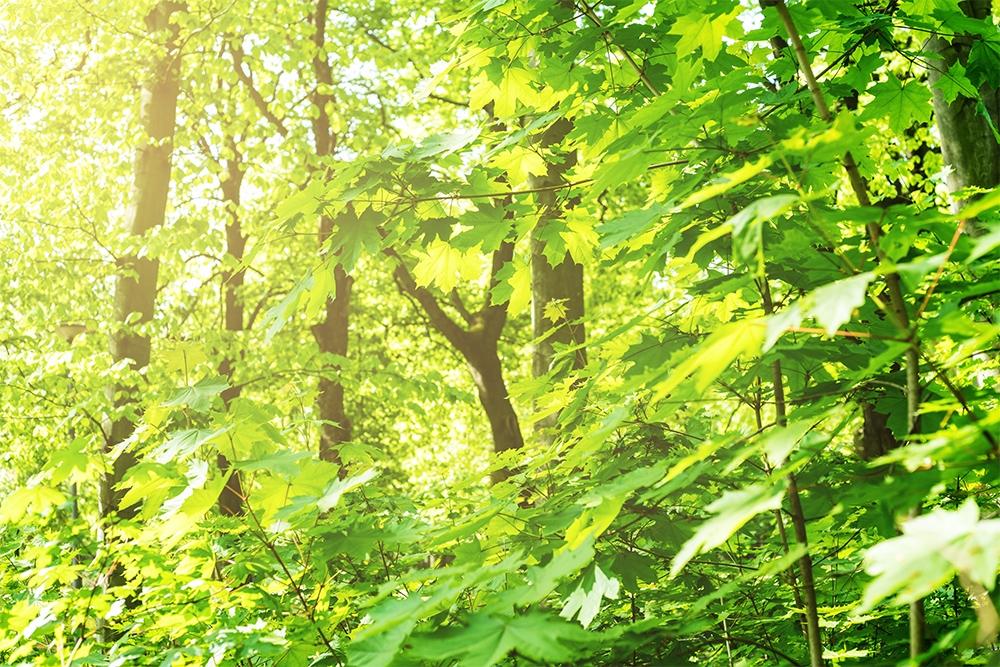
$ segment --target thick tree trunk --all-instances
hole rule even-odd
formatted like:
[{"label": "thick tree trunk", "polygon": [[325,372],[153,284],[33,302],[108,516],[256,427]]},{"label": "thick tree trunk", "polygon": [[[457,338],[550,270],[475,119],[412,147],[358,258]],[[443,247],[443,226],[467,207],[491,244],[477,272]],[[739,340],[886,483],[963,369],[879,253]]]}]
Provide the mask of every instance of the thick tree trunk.
[{"label": "thick tree trunk", "polygon": [[[328,0],[317,0],[312,19],[314,31],[313,40],[316,50],[312,63],[317,86],[311,98],[316,114],[312,122],[315,155],[321,159],[332,154],[338,139],[332,128],[330,109],[335,100],[329,91],[333,88],[332,69],[324,52],[328,11]],[[339,378],[340,372],[337,368],[337,379],[323,376],[318,385],[317,410],[322,423],[319,448],[320,459],[340,464],[339,445],[351,439],[352,425],[346,413],[344,385]],[[334,269],[335,294],[327,300],[323,320],[311,329],[322,353],[346,356],[348,348],[350,301],[353,280],[339,264]],[[321,249],[333,233],[336,221],[324,214],[320,219],[318,239]]]},{"label": "thick tree trunk", "polygon": [[[240,266],[244,257],[246,240],[242,232],[239,210],[244,169],[233,145],[234,156],[226,161],[226,172],[221,187],[226,205],[228,218],[226,229],[226,253],[236,264],[236,269],[222,272],[222,281],[224,297],[224,326],[226,331],[232,333],[243,331],[245,327],[245,310],[240,293],[245,277],[245,269]],[[229,516],[243,515],[244,510],[242,481],[239,472],[235,471],[229,478],[219,497],[218,504],[221,514]],[[230,386],[222,392],[222,398],[227,408],[240,393],[240,388],[234,385],[232,378],[236,361],[228,355],[220,364],[220,373],[227,378]],[[217,457],[218,468],[224,474],[230,469],[230,463],[226,456],[220,453]]]},{"label": "thick tree trunk", "polygon": [[[172,143],[175,128],[180,59],[176,49],[177,29],[170,18],[183,7],[177,2],[160,1],[146,18],[149,33],[156,39],[167,33],[167,50],[153,68],[151,79],[142,92],[141,119],[147,139],[136,150],[130,229],[132,235],[139,237],[163,223],[170,183]],[[127,360],[131,370],[138,371],[148,365],[150,358],[150,339],[146,333],[136,329],[153,319],[159,262],[148,257],[125,256],[119,259],[120,272],[115,289],[115,316],[120,327],[111,336],[111,354],[115,361]],[[110,451],[131,435],[135,425],[127,410],[138,400],[138,391],[132,383],[114,383],[108,390],[117,415],[110,426],[106,451]],[[136,510],[119,506],[122,494],[116,487],[136,461],[133,453],[125,451],[113,462],[112,469],[103,479],[100,492],[102,516],[133,517]]]},{"label": "thick tree trunk", "polygon": [[[948,178],[949,187],[953,192],[969,187],[994,188],[1000,181],[1000,147],[990,126],[990,122],[978,108],[978,100],[959,95],[953,102],[949,103],[935,85],[954,63],[967,64],[970,51],[978,37],[958,36],[951,40],[935,35],[927,42],[927,49],[937,57],[932,60],[928,78],[933,90],[935,117],[945,161],[951,168]],[[1000,126],[1000,91],[984,84],[979,90],[984,106],[983,111],[988,114],[994,126]],[[991,0],[967,0],[959,5],[970,18],[983,19],[991,16]]]},{"label": "thick tree trunk", "polygon": [[[532,359],[533,377],[540,377],[549,373],[553,368],[557,347],[577,347],[571,361],[571,369],[580,369],[586,365],[584,313],[585,307],[583,266],[575,261],[568,252],[553,266],[545,255],[545,227],[560,219],[565,206],[574,202],[560,202],[556,189],[539,192],[537,198],[542,213],[539,222],[531,235],[532,325],[535,342]],[[562,162],[550,161],[545,176],[532,178],[531,187],[540,188],[559,185],[566,182],[566,174],[576,162],[576,154],[570,153],[562,156]],[[560,118],[542,134],[540,145],[543,149],[558,145],[572,129],[572,122]],[[559,417],[556,413],[537,421],[536,430],[541,438],[549,439]]]},{"label": "thick tree trunk", "polygon": [[[532,234],[531,246],[532,296],[532,327],[536,342],[533,354],[533,374],[537,377],[551,371],[556,345],[582,345],[585,340],[583,268],[567,252],[554,267],[545,256],[544,227],[563,215],[563,206],[555,189],[538,193],[537,198],[542,214],[539,222]],[[566,181],[566,174],[576,162],[576,156],[572,153],[564,155],[562,162],[549,162],[546,175],[532,179],[531,187],[538,188],[560,185]],[[565,119],[559,119],[543,133],[540,144],[543,149],[558,145],[572,128],[572,123]],[[558,302],[565,314],[554,322],[545,315],[546,307],[553,302]],[[572,365],[575,370],[586,365],[586,351],[582,347],[575,352]]]}]

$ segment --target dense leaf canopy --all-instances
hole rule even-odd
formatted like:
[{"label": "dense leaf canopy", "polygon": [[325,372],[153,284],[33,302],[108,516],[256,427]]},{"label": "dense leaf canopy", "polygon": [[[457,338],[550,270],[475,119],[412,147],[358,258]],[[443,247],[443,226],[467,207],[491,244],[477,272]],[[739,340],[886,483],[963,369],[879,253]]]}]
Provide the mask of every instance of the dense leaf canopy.
[{"label": "dense leaf canopy", "polygon": [[1000,560],[1000,320],[1000,29],[990,0],[472,0],[186,0],[12,0],[0,7],[0,549],[0,663],[12,665],[359,665],[996,665]]}]

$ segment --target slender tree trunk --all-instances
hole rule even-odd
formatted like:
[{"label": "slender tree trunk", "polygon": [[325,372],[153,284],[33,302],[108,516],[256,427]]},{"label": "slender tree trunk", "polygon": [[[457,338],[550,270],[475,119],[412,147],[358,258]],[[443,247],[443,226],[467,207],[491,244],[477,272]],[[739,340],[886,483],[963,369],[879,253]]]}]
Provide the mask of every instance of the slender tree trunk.
[{"label": "slender tree trunk", "polygon": [[[330,113],[335,100],[329,91],[333,88],[332,69],[324,52],[328,11],[328,0],[317,0],[312,19],[314,31],[313,40],[316,51],[312,63],[317,85],[311,98],[316,114],[312,122],[315,156],[321,159],[331,155],[336,147],[337,137],[333,130]],[[317,410],[322,423],[319,448],[320,459],[340,464],[339,445],[351,438],[352,424],[346,412],[344,387],[338,373],[336,379],[324,375],[318,386]],[[323,320],[311,329],[321,352],[346,357],[348,348],[350,302],[353,280],[341,266],[335,266],[334,271],[334,292],[325,305]],[[325,215],[320,218],[318,239],[321,248],[325,245],[335,229],[335,220]]]},{"label": "slender tree trunk", "polygon": [[[222,280],[224,299],[224,327],[227,332],[233,334],[243,331],[245,327],[245,312],[240,292],[245,280],[245,269],[241,266],[244,256],[246,240],[242,232],[239,210],[244,169],[235,145],[230,145],[233,156],[226,161],[226,171],[221,186],[228,216],[226,228],[226,252],[237,268],[223,271]],[[235,471],[229,478],[219,497],[218,503],[221,514],[229,516],[242,515],[244,511],[242,481],[239,472]],[[225,357],[220,364],[220,373],[227,378],[230,386],[222,392],[222,398],[227,408],[240,394],[240,388],[233,383],[234,359],[231,355]],[[221,452],[217,457],[218,466],[224,475],[230,469],[230,461]]]},{"label": "slender tree trunk", "polygon": [[[906,387],[904,394],[907,406],[908,434],[920,433],[919,409],[921,400],[920,371],[920,343],[912,327],[898,272],[884,275],[889,301],[887,312],[901,332],[906,335],[909,345],[905,355]],[[808,53],[784,0],[775,0],[774,5],[789,35],[795,54],[820,117],[827,123],[832,122],[833,117],[812,68]],[[926,631],[924,610],[922,600],[911,602],[909,614],[910,636],[910,657],[915,658],[922,653]],[[867,207],[871,205],[868,187],[851,153],[847,152],[843,155],[842,163],[859,205]],[[878,252],[882,229],[876,221],[867,224],[867,231],[873,248]]]},{"label": "slender tree trunk", "polygon": [[[513,449],[520,449],[524,443],[517,416],[509,397],[507,388],[503,377],[502,366],[497,347],[497,340],[474,335],[468,349],[463,351],[463,355],[469,363],[477,389],[479,398],[490,424],[494,452],[498,454]],[[502,470],[494,473],[493,482],[501,481],[507,477],[509,473]]]},{"label": "slender tree trunk", "polygon": [[[467,313],[461,308],[469,328],[462,327],[447,314],[433,294],[425,288],[417,285],[402,259],[391,251],[387,252],[396,262],[395,278],[401,291],[414,299],[425,312],[431,324],[463,357],[469,365],[476,385],[479,398],[490,425],[494,452],[499,453],[523,447],[524,441],[517,416],[508,394],[499,353],[499,340],[507,318],[507,304],[496,305],[491,303],[489,294],[496,285],[498,272],[512,259],[514,246],[506,241],[493,255],[490,283],[483,308],[474,313]],[[502,481],[510,475],[510,470],[503,468],[492,473],[491,478],[494,483]]]},{"label": "slender tree trunk", "polygon": [[[171,21],[174,14],[184,7],[179,3],[161,0],[146,18],[148,30],[153,39],[160,40],[166,34],[166,51],[153,66],[151,77],[142,93],[141,120],[146,138],[136,151],[130,226],[130,233],[138,238],[163,223],[170,183],[172,144],[175,129],[180,59],[176,49],[177,27]],[[111,354],[115,361],[128,361],[131,371],[139,371],[148,365],[150,358],[150,338],[146,332],[136,329],[149,322],[153,317],[157,284],[158,262],[154,259],[129,255],[119,259],[120,272],[115,289],[115,315],[119,328],[111,335]],[[135,426],[128,409],[137,402],[139,392],[133,383],[114,383],[108,390],[117,415],[110,425],[106,451],[111,451],[131,435]],[[125,450],[114,462],[102,481],[100,497],[102,516],[134,517],[135,509],[119,507],[122,494],[116,487],[137,460],[132,453]]]},{"label": "slender tree trunk", "polygon": [[[346,411],[344,385],[339,379],[334,379],[324,376],[319,380],[319,391],[317,402],[319,416],[322,421],[319,452],[321,460],[340,463],[338,445],[351,439],[352,425]],[[335,296],[327,299],[323,320],[313,327],[313,333],[321,352],[346,357],[348,346],[350,296],[353,280],[341,266],[335,266],[334,271]]]},{"label": "slender tree trunk", "polygon": [[[1000,146],[990,125],[1000,126],[1000,91],[985,83],[979,90],[983,105],[979,108],[979,100],[960,95],[950,103],[935,85],[953,64],[967,65],[971,48],[980,37],[960,36],[949,39],[934,35],[927,43],[926,49],[931,55],[928,80],[932,87],[935,116],[944,160],[951,168],[948,177],[949,188],[954,192],[970,187],[992,188],[1000,184]],[[985,19],[991,16],[991,0],[967,0],[958,4],[969,18]]]},{"label": "slender tree trunk", "polygon": [[[813,562],[808,549],[809,544],[806,520],[795,474],[788,474],[789,483],[787,494],[789,501],[791,520],[796,541],[807,549],[798,562],[801,581],[801,598],[804,604],[803,617],[810,657],[810,667],[822,667],[825,663],[823,657],[823,640],[818,618],[818,602],[815,583]],[[775,359],[772,365],[772,383],[777,424],[782,427],[787,426],[787,405],[784,389],[783,373],[780,360]],[[774,312],[774,306],[768,280],[765,274],[761,281],[761,295],[765,313],[771,316]]]}]

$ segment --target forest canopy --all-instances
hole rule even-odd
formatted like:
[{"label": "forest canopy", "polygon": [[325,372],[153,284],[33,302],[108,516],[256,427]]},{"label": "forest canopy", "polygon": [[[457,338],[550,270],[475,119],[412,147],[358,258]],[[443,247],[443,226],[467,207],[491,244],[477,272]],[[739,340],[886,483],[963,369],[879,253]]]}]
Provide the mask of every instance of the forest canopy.
[{"label": "forest canopy", "polygon": [[999,665],[1000,483],[1000,9],[985,0],[214,0],[10,0],[0,7],[0,664],[16,666],[206,666],[779,665]]}]

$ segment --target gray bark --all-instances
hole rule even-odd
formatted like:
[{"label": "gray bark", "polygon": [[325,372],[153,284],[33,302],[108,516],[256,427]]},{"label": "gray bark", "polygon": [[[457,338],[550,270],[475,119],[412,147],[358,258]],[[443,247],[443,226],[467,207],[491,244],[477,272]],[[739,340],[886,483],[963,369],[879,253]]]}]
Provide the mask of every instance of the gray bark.
[{"label": "gray bark", "polygon": [[[586,366],[584,313],[585,309],[584,278],[583,266],[566,253],[560,262],[553,266],[545,255],[545,243],[542,237],[545,226],[560,219],[567,203],[561,202],[558,190],[548,190],[536,194],[541,211],[540,221],[531,236],[532,312],[532,325],[535,342],[532,359],[533,376],[539,377],[551,372],[558,347],[578,346],[571,360],[570,367],[575,370]],[[569,153],[562,156],[562,162],[550,161],[545,176],[533,178],[530,187],[539,188],[559,185],[566,182],[566,175],[576,162],[575,154]],[[572,123],[565,119],[560,119],[543,133],[540,143],[542,148],[558,146],[572,128]],[[542,438],[549,438],[559,416],[554,414],[537,421],[536,429]],[[554,322],[545,317],[546,306],[558,301],[566,313],[562,318]]]},{"label": "gray bark", "polygon": [[[992,188],[1000,184],[1000,148],[987,119],[977,108],[979,100],[960,95],[949,104],[935,85],[954,63],[967,64],[970,50],[978,37],[960,36],[950,39],[935,35],[928,41],[926,49],[933,57],[930,61],[929,82],[932,86],[936,124],[940,137],[944,160],[952,168],[947,181],[952,192],[971,187]],[[1000,122],[1000,91],[985,84],[978,90],[986,111],[995,126]],[[982,19],[991,16],[991,0],[970,0],[959,4],[968,17]]]}]

